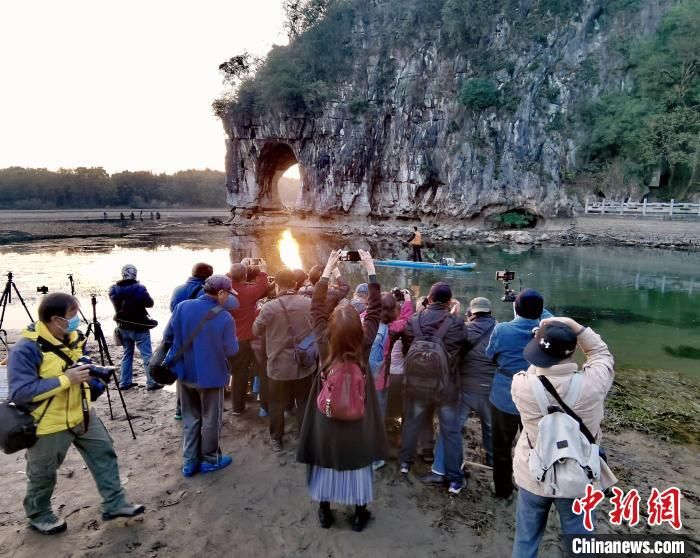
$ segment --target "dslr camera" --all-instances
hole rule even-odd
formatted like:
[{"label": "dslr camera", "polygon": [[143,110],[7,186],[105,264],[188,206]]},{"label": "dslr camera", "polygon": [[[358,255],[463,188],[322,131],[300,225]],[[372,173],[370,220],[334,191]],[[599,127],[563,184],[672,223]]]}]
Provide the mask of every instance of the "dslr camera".
[{"label": "dslr camera", "polygon": [[88,365],[89,375],[93,378],[95,378],[107,384],[117,368],[114,366],[102,366],[94,364],[89,357],[83,356],[76,362],[80,365]]}]

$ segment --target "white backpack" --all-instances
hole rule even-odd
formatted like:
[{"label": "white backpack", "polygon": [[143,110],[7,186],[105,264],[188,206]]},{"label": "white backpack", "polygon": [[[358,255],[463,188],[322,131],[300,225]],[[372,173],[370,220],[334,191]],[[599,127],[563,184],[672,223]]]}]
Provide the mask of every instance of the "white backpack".
[{"label": "white backpack", "polygon": [[571,409],[578,398],[583,378],[580,373],[575,373],[572,378],[566,398],[562,401],[558,394],[555,402],[551,403],[542,381],[536,374],[527,374],[529,383],[543,416],[538,425],[538,437],[534,449],[530,443],[529,462],[530,471],[541,487],[546,496],[560,498],[578,498],[584,496],[586,485],[592,484],[599,489],[601,468],[598,444],[585,426]]}]

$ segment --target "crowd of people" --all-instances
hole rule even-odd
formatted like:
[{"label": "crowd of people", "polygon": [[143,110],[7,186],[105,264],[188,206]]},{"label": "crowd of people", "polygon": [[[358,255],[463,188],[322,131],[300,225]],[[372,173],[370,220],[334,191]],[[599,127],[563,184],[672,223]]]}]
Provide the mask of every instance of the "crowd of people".
[{"label": "crowd of people", "polygon": [[[552,503],[558,508],[563,534],[584,534],[583,517],[572,512],[573,501],[583,495],[587,483],[604,490],[617,481],[606,464],[600,445],[604,399],[613,382],[613,357],[599,335],[569,318],[552,316],[545,308],[541,293],[524,288],[515,298],[513,320],[497,324],[489,298],[473,297],[464,313],[448,282],[435,282],[426,298],[414,301],[410,291],[395,288],[382,292],[370,253],[358,251],[368,280],[352,290],[339,269],[340,251],[332,251],[326,264],[305,271],[284,269],[269,277],[264,260],[246,258],[218,276],[207,263],[196,263],[189,278],[173,292],[163,339],[165,349],[152,356],[150,331],[156,322],[146,312],[154,303],[132,265],[122,267],[122,279],[109,289],[118,327],[114,334],[124,349],[119,380],[122,391],[134,387],[132,365],[135,348],[143,360],[148,391],[163,387],[150,375],[153,365],[165,365],[178,377],[175,419],[183,421],[183,476],[211,473],[229,467],[234,459],[220,447],[225,393],[230,392],[232,417],[241,417],[251,399],[259,399],[258,413],[269,421],[269,448],[276,453],[285,447],[285,418],[295,417],[298,461],[307,465],[306,479],[311,500],[317,503],[319,526],[327,529],[336,521],[330,504],[355,506],[351,529],[362,532],[372,515],[374,471],[387,465],[389,454],[385,417],[393,412],[402,418],[397,466],[401,475],[409,475],[417,457],[432,465],[429,473],[419,480],[455,496],[467,488],[471,463],[463,461],[463,428],[472,414],[480,419],[484,466],[493,469],[493,496],[508,503],[517,499],[514,557],[536,556]],[[103,424],[90,408],[89,369],[76,363],[83,351],[83,337],[77,330],[78,301],[69,295],[54,293],[41,300],[38,321],[27,329],[9,356],[10,399],[29,410],[39,423],[39,442],[27,450],[27,494],[24,507],[31,527],[45,534],[65,530],[65,522],[54,515],[50,501],[59,467],[71,442],[81,453],[99,486],[105,519],[140,514],[144,506],[128,504],[119,480],[117,459]],[[581,369],[573,357],[578,345],[587,358]]]}]

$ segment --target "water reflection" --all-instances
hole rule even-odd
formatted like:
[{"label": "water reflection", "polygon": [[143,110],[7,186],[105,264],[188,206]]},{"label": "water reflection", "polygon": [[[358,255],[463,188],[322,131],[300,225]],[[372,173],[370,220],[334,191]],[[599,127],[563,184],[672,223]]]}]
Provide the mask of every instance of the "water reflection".
[{"label": "water reflection", "polygon": [[[477,261],[475,272],[440,272],[424,270],[382,268],[377,271],[382,286],[407,288],[417,297],[426,295],[432,283],[441,280],[449,282],[464,307],[473,296],[487,296],[494,302],[494,313],[499,320],[512,319],[512,304],[500,302],[504,287],[493,279],[495,271],[506,268],[516,271],[518,277],[513,287],[534,287],[543,293],[547,307],[556,313],[567,314],[592,326],[609,342],[619,367],[662,368],[700,375],[697,358],[700,347],[700,298],[697,287],[700,276],[700,255],[647,249],[599,247],[551,247],[514,250],[454,243],[438,244],[431,257],[453,257],[458,261]],[[60,251],[61,242],[28,243],[15,250],[2,252],[0,272],[14,271],[17,285],[34,313],[38,298],[36,287],[45,283],[51,291],[69,291],[68,273],[75,274],[77,294],[87,308],[90,293],[98,294],[98,317],[109,332],[113,310],[106,294],[110,284],[118,279],[121,266],[130,262],[139,269],[139,279],[147,286],[157,305],[151,314],[161,322],[153,336],[157,338],[168,318],[168,305],[172,289],[186,279],[194,262],[205,261],[213,265],[216,273],[225,273],[232,262],[247,257],[265,257],[272,273],[283,266],[279,243],[281,231],[265,231],[254,237],[237,235],[229,237],[227,232],[217,228],[201,238],[179,238],[175,230],[157,246],[145,247],[134,239],[125,239],[98,250],[99,244]],[[309,231],[293,231],[301,267],[308,270],[314,264],[324,264],[331,249],[369,249],[375,257],[405,259],[405,248],[392,239],[335,238]],[[26,326],[27,317],[20,305],[13,301],[8,307],[5,322],[7,330]],[[364,279],[360,264],[345,263],[342,270],[353,285]]]}]

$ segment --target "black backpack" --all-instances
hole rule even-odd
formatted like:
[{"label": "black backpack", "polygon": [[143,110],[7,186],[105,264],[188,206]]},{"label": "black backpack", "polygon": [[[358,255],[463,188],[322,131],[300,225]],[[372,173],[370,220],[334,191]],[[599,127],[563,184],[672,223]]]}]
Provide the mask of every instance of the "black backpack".
[{"label": "black backpack", "polygon": [[412,327],[415,338],[409,349],[405,358],[405,388],[408,394],[415,398],[437,401],[441,399],[450,383],[450,373],[447,350],[443,342],[444,337],[451,324],[448,316],[444,318],[440,326],[434,334],[426,337],[421,329],[418,315],[412,318]]}]

